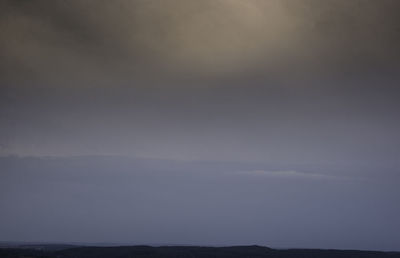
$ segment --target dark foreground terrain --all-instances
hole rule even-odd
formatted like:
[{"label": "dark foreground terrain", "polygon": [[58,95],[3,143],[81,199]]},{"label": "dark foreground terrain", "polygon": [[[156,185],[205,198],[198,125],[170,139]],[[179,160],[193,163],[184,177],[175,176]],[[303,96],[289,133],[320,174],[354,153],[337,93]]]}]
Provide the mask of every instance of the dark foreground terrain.
[{"label": "dark foreground terrain", "polygon": [[254,257],[277,258],[383,258],[387,257],[394,258],[400,258],[400,252],[381,252],[373,251],[339,250],[300,249],[278,250],[260,246],[244,246],[222,247],[207,247],[185,246],[169,246],[161,247],[139,246],[103,247],[74,247],[66,246],[63,248],[59,246],[55,247],[51,245],[46,246],[40,245],[35,246],[27,246],[16,248],[0,248],[0,257],[3,258],[94,258],[131,258],[135,257],[142,258],[250,258]]}]

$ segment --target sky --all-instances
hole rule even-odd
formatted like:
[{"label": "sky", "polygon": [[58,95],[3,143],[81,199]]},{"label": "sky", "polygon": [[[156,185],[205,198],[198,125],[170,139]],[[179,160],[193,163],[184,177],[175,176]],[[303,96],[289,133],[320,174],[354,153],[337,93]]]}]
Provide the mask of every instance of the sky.
[{"label": "sky", "polygon": [[400,107],[400,24],[397,19],[400,2],[395,0],[300,0],[296,1],[284,0],[118,0],[114,1],[96,0],[77,1],[48,0],[28,1],[0,0],[0,241],[97,242],[135,244],[182,244],[215,245],[255,244],[277,247],[332,248],[378,250],[400,250],[400,144],[398,111]]}]

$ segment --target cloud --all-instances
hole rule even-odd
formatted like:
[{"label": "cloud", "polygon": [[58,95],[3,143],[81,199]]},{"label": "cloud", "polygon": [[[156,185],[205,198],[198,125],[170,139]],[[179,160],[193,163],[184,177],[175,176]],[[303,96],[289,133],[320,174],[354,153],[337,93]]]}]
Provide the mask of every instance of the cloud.
[{"label": "cloud", "polygon": [[100,84],[102,80],[90,79],[101,73],[104,80],[104,73],[115,79],[122,75],[134,79],[129,76],[133,73],[135,78],[144,73],[152,75],[156,69],[159,75],[163,73],[184,75],[215,74],[240,70],[249,65],[256,65],[260,59],[269,59],[278,52],[283,53],[282,42],[290,42],[294,46],[292,24],[283,4],[275,0],[267,3],[254,0],[244,1],[208,0],[202,1],[170,0],[168,1],[120,1],[112,2],[104,1],[66,2],[62,1],[42,2],[33,4],[28,2],[18,3],[5,2],[0,20],[1,36],[7,37],[7,41],[2,43],[0,51],[9,60],[28,70],[51,83],[62,75],[61,79],[73,78],[84,83]]},{"label": "cloud", "polygon": [[159,76],[186,78],[216,78],[259,73],[270,77],[277,74],[281,77],[307,71],[311,74],[324,71],[329,72],[342,67],[372,65],[397,62],[399,37],[396,20],[398,1],[363,1],[362,5],[355,1],[337,1],[328,3],[310,0],[295,1],[223,0],[113,1],[100,1],[68,2],[56,0],[31,3],[27,1],[4,1],[0,9],[0,36],[5,39],[0,46],[0,52],[7,72],[3,75],[12,80],[26,80],[37,79],[42,83],[62,85],[89,85],[114,84],[119,81],[134,81],[137,86],[138,78],[152,79],[155,72]]},{"label": "cloud", "polygon": [[348,179],[347,177],[331,175],[315,173],[298,171],[294,170],[252,170],[248,171],[242,171],[238,174],[245,175],[261,177],[283,178],[292,179],[319,179],[326,180],[333,179],[337,180],[338,179]]},{"label": "cloud", "polygon": [[0,3],[0,37],[6,40],[0,40],[0,114],[2,154],[37,155],[75,155],[98,154],[133,155],[160,158],[188,159],[263,160],[322,162],[327,161],[370,160],[396,160],[399,127],[397,116],[399,91],[396,83],[379,80],[368,80],[374,73],[361,73],[363,79],[360,83],[344,82],[340,79],[306,83],[297,79],[297,75],[311,81],[322,74],[321,70],[330,72],[336,69],[326,69],[326,65],[340,62],[339,69],[347,70],[349,64],[362,69],[377,57],[397,71],[399,39],[395,21],[398,1],[329,1],[302,0],[298,1],[223,0],[107,1],[19,1],[7,0]]}]

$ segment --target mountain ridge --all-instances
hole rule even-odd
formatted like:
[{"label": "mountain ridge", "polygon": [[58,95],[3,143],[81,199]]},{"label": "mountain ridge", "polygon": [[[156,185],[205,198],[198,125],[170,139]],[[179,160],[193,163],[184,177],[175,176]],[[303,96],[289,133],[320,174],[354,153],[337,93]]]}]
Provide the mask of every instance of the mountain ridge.
[{"label": "mountain ridge", "polygon": [[0,248],[0,257],[5,258],[104,258],[130,258],[134,257],[141,258],[365,258],[400,258],[400,252],[371,251],[353,250],[325,249],[278,249],[257,245],[244,245],[219,247],[203,246],[153,246],[145,245],[123,246],[72,246],[51,244],[47,245],[27,245],[20,247],[4,247]]}]

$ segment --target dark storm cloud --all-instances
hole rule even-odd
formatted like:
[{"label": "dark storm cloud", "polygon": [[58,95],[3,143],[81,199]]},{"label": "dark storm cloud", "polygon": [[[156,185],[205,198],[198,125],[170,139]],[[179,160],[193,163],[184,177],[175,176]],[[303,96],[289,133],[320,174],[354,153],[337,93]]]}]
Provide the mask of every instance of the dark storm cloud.
[{"label": "dark storm cloud", "polygon": [[37,2],[21,1],[2,1],[2,54],[5,66],[12,79],[23,77],[39,79],[39,83],[65,85],[118,84],[126,79],[137,88],[144,83],[137,83],[138,78],[174,74],[179,77],[204,76],[231,76],[236,73],[275,73],[277,68],[281,72],[294,74],[297,70],[320,73],[335,70],[353,70],[360,72],[366,69],[389,69],[399,62],[399,26],[396,16],[400,4],[396,1],[298,1],[294,3],[290,1],[190,1],[173,0],[164,2],[156,1],[120,1],[116,2],[100,1],[41,1]]},{"label": "dark storm cloud", "polygon": [[302,84],[310,85],[310,80],[325,76],[360,77],[370,74],[396,74],[399,63],[400,29],[396,18],[399,7],[398,1],[318,1],[306,0],[293,2],[289,1],[184,1],[180,0],[160,1],[56,1],[2,1],[0,31],[2,39],[0,51],[1,61],[2,86],[17,87],[35,87],[39,85],[47,87],[38,91],[66,88],[101,87],[124,88],[131,87],[143,89],[156,86],[166,88],[221,85],[237,83],[241,85],[254,83],[271,85],[276,82],[303,89]]}]

